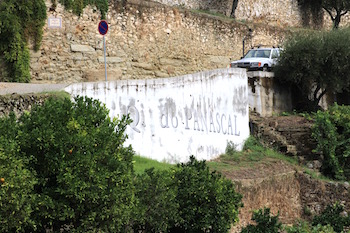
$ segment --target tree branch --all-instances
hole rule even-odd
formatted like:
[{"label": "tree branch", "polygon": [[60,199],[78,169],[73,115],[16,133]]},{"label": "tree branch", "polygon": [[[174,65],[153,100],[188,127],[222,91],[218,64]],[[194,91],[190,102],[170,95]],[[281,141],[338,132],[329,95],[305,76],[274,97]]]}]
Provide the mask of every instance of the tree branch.
[{"label": "tree branch", "polygon": [[348,11],[346,9],[346,11],[340,14],[340,16],[345,16],[343,15],[347,14]]},{"label": "tree branch", "polygon": [[317,94],[320,90],[321,88],[322,87],[318,84],[314,92],[314,94],[313,99],[316,100],[317,100]]},{"label": "tree branch", "polygon": [[328,89],[324,89],[321,93],[316,100],[317,100],[317,103],[319,103],[322,97],[326,94],[327,90]]},{"label": "tree branch", "polygon": [[323,8],[330,16],[333,22],[335,19],[332,14],[331,10],[328,9],[324,7]]}]

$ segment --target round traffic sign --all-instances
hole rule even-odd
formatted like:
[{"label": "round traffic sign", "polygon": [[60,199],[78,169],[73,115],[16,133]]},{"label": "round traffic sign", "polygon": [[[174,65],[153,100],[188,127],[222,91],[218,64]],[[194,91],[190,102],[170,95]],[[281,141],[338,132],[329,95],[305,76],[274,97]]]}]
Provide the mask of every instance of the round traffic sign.
[{"label": "round traffic sign", "polygon": [[105,35],[108,31],[108,25],[107,21],[103,20],[102,19],[99,23],[98,28],[99,32],[101,35]]}]

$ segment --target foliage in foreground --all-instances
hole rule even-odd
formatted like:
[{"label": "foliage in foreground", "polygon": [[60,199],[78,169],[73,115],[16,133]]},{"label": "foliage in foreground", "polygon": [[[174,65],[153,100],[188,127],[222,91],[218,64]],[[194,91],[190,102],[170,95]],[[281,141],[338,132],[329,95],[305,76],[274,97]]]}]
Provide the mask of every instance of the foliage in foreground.
[{"label": "foliage in foreground", "polygon": [[215,172],[210,172],[208,167],[205,161],[198,161],[191,155],[189,163],[182,163],[177,165],[177,168],[174,172],[174,184],[176,187],[176,199],[179,205],[179,209],[180,221],[175,223],[175,225],[170,232],[226,232],[230,229],[231,225],[238,221],[238,210],[242,205],[241,200],[242,196],[235,192],[234,185],[231,181],[223,177],[219,174]]},{"label": "foliage in foreground", "polygon": [[338,203],[334,203],[336,204],[329,205],[324,209],[320,215],[314,217],[312,224],[312,225],[316,226],[319,225],[323,225],[323,226],[327,225],[331,226],[334,230],[334,231],[339,233],[343,231],[345,226],[346,227],[350,226],[350,217],[343,216],[344,208],[344,206]]},{"label": "foliage in foreground", "polygon": [[180,164],[166,171],[156,171],[152,169],[147,170],[144,175],[138,175],[136,182],[137,198],[138,202],[132,224],[134,230],[144,232],[169,232],[176,233],[187,232],[191,233],[200,232],[216,232],[221,233],[228,232],[232,224],[238,221],[238,209],[242,206],[241,199],[241,195],[235,192],[233,183],[215,172],[210,172],[205,161],[197,161],[192,155],[189,162]]},{"label": "foliage in foreground", "polygon": [[[61,100],[51,99],[47,100],[43,106],[37,106],[29,113],[24,114],[16,121],[11,117],[11,128],[16,129],[11,139],[14,147],[13,154],[4,154],[6,158],[15,160],[13,164],[7,165],[5,169],[13,169],[14,176],[20,179],[30,178],[28,182],[8,183],[11,189],[7,189],[5,185],[1,185],[1,201],[13,197],[17,203],[27,197],[27,202],[30,202],[23,211],[27,216],[17,215],[17,227],[24,226],[27,232],[42,232],[48,229],[58,232],[63,229],[73,232],[88,232],[93,230],[97,231],[116,232],[124,229],[124,224],[129,221],[134,203],[134,188],[132,184],[133,172],[132,158],[133,154],[131,147],[124,147],[123,144],[126,138],[124,134],[125,129],[130,120],[126,118],[111,120],[108,116],[108,110],[97,101],[87,98],[78,97],[73,103],[68,99]],[[12,190],[16,191],[16,186],[24,185],[23,196],[14,197]],[[15,181],[10,172],[3,177],[10,182]],[[2,216],[12,212],[2,209],[0,211]],[[1,138],[8,137],[2,129]],[[2,143],[1,148],[6,148],[6,144]],[[24,224],[30,216],[29,224]],[[28,198],[31,194],[35,199]],[[6,117],[3,121],[9,121]]]},{"label": "foliage in foreground", "polygon": [[350,106],[340,106],[336,104],[325,111],[318,111],[315,117],[315,121],[312,136],[317,141],[317,146],[316,151],[323,155],[322,172],[327,176],[341,180],[346,179],[350,179]]},{"label": "foliage in foreground", "polygon": [[304,32],[296,34],[289,38],[285,44],[279,61],[275,68],[275,74],[281,82],[291,85],[295,92],[295,97],[299,98],[297,105],[298,110],[313,111],[319,108],[318,104],[323,96],[327,93],[340,93],[345,90],[349,90],[350,84],[350,64],[347,59],[350,58],[350,45],[349,41],[350,33],[350,29],[342,29],[329,32]]},{"label": "foliage in foreground", "polygon": [[178,210],[179,206],[176,199],[176,187],[172,185],[172,173],[170,169],[166,170],[156,170],[152,168],[147,170],[142,174],[137,175],[135,184],[136,188],[136,196],[138,201],[137,206],[137,211],[135,211],[132,220],[133,230],[136,232],[168,232],[170,227],[179,220]]},{"label": "foliage in foreground", "polygon": [[260,209],[253,212],[252,218],[255,222],[255,224],[251,224],[247,226],[242,229],[241,233],[263,233],[267,232],[272,233],[284,232],[291,233],[340,233],[344,231],[344,227],[350,226],[350,217],[346,217],[342,216],[342,212],[344,211],[343,206],[337,203],[332,205],[327,206],[325,210],[319,215],[315,216],[312,222],[312,225],[307,222],[302,221],[297,223],[292,226],[283,227],[279,220],[279,213],[275,216],[270,214],[270,209],[268,208]]},{"label": "foliage in foreground", "polygon": [[98,101],[87,98],[77,97],[73,102],[69,99],[49,99],[41,106],[37,106],[17,119],[13,113],[0,119],[0,232],[9,232],[133,232],[227,232],[238,219],[238,210],[241,205],[241,195],[235,192],[233,183],[215,172],[211,172],[204,161],[197,161],[193,156],[188,163],[179,164],[166,170],[149,169],[142,174],[134,175],[133,160],[134,153],[131,147],[123,147],[126,138],[125,129],[130,120],[126,115],[121,119],[111,120],[108,115],[108,109]]},{"label": "foliage in foreground", "polygon": [[270,215],[270,209],[268,208],[263,208],[265,209],[260,209],[254,212],[251,219],[257,223],[254,225],[250,224],[243,228],[241,232],[242,233],[263,233],[267,232],[272,233],[278,233],[282,228],[282,224],[279,220],[279,214],[275,215],[277,216]]},{"label": "foliage in foreground", "polygon": [[31,214],[34,210],[34,203],[37,196],[34,192],[34,187],[37,182],[36,175],[27,168],[29,160],[18,155],[19,146],[15,139],[18,131],[18,126],[16,123],[16,118],[14,114],[12,114],[6,118],[0,118],[0,189],[0,232],[23,232],[26,228],[33,227],[34,223],[31,218]]}]

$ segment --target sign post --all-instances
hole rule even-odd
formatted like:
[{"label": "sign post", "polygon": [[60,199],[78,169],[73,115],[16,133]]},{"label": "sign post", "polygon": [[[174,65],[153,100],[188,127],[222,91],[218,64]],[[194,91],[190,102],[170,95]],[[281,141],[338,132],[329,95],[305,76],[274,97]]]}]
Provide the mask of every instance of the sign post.
[{"label": "sign post", "polygon": [[106,50],[105,35],[108,31],[108,25],[107,21],[103,20],[102,19],[99,23],[98,28],[100,34],[103,35],[103,39],[104,55],[105,71],[105,81],[107,81],[107,73],[106,56]]}]

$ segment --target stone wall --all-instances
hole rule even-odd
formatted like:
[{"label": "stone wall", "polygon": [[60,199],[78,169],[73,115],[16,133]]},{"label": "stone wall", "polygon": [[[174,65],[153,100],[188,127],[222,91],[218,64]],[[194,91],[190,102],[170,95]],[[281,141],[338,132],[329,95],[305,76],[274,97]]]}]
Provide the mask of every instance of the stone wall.
[{"label": "stone wall", "polygon": [[[286,32],[282,29],[260,25],[243,24],[232,19],[197,13],[193,13],[184,9],[174,8],[153,2],[129,0],[127,4],[123,9],[110,6],[107,18],[109,25],[109,30],[106,37],[108,80],[125,79],[140,79],[162,77],[171,77],[208,70],[227,67],[230,61],[239,58],[242,53],[242,39],[247,32],[249,27],[254,28],[254,38],[250,41],[246,41],[247,48],[254,44],[280,45]],[[42,45],[38,52],[31,51],[31,71],[33,83],[68,83],[88,81],[104,80],[103,38],[97,31],[100,15],[97,9],[87,6],[80,18],[66,11],[59,3],[55,12],[48,10],[48,17],[62,18],[62,28],[54,29],[45,24]],[[50,0],[46,1],[49,10]]]},{"label": "stone wall", "polygon": [[18,116],[22,114],[26,111],[30,111],[34,105],[42,105],[45,101],[48,98],[53,95],[45,94],[36,94],[22,95],[14,94],[12,95],[6,95],[0,96],[0,116],[8,115],[11,112],[13,112]]},{"label": "stone wall", "polygon": [[[310,16],[307,12],[306,17],[302,17],[306,14],[302,13],[298,4],[298,0],[239,0],[235,12],[235,16],[237,20],[251,21],[252,22],[283,27],[287,26],[296,27],[301,27],[304,23],[302,22]],[[221,13],[227,16],[231,16],[232,6],[232,2],[235,0],[218,0],[216,1],[210,0],[154,0],[163,4],[181,6],[192,9],[203,9]],[[330,16],[323,10],[323,17],[324,27],[329,28],[333,25]],[[346,14],[342,19],[341,26],[350,26],[350,14]],[[312,20],[305,20],[312,25]]]},{"label": "stone wall", "polygon": [[350,186],[348,182],[341,182],[325,181],[313,179],[312,180],[311,176],[304,173],[298,173],[297,176],[300,183],[300,193],[301,201],[303,208],[302,217],[305,219],[312,219],[313,215],[318,215],[329,205],[338,202],[344,205],[345,212],[349,213],[350,209],[350,205],[349,201],[350,195]]}]

